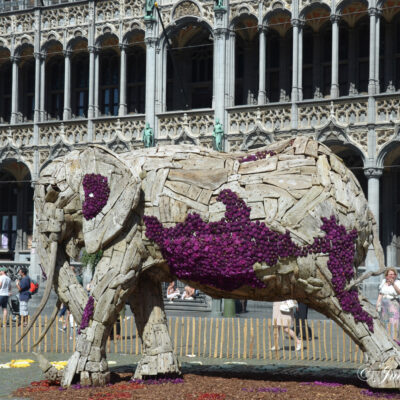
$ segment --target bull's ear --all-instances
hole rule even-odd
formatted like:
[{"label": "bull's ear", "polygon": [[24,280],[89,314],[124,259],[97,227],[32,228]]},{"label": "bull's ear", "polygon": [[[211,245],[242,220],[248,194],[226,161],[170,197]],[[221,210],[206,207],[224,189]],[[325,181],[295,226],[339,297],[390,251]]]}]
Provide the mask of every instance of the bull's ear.
[{"label": "bull's ear", "polygon": [[97,146],[91,146],[80,153],[80,158],[79,162],[82,173],[79,193],[82,204],[83,218],[83,234],[87,253],[94,253],[102,248],[119,234],[133,209],[137,206],[140,195],[140,178],[133,175],[132,171],[122,158],[107,149]]}]

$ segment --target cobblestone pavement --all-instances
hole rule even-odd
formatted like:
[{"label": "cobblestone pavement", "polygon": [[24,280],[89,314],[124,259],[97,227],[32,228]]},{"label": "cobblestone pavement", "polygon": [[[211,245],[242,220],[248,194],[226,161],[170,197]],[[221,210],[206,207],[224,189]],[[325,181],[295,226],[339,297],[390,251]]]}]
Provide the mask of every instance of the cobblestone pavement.
[{"label": "cobblestone pavement", "polygon": [[[240,376],[247,373],[257,373],[268,376],[268,378],[280,380],[285,379],[305,380],[348,381],[357,382],[357,369],[359,365],[348,363],[341,364],[329,362],[309,362],[297,360],[287,360],[278,363],[264,360],[248,360],[244,361],[228,359],[207,359],[195,357],[180,357],[183,373],[195,373],[206,372],[213,375],[228,372]],[[20,368],[0,369],[0,399],[17,399],[10,394],[19,387],[27,386],[33,381],[42,380],[43,375],[35,362],[30,367]],[[109,366],[111,371],[125,370],[133,372],[139,357],[125,354],[110,354],[108,360],[116,363]],[[14,359],[36,359],[32,353],[8,353],[2,352],[0,356],[0,364],[6,363]],[[45,353],[46,358],[50,361],[66,361],[71,354]]]}]

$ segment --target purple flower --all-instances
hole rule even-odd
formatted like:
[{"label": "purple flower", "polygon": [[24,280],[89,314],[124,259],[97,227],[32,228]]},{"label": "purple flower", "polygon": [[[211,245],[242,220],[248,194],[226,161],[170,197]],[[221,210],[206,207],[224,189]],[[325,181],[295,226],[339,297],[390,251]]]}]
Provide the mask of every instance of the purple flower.
[{"label": "purple flower", "polygon": [[82,184],[84,189],[85,199],[83,203],[82,208],[83,215],[86,220],[92,219],[98,215],[103,208],[107,203],[109,197],[110,191],[107,180],[107,177],[105,177],[100,174],[85,174]]},{"label": "purple flower", "polygon": [[78,334],[80,334],[82,330],[83,330],[89,326],[90,321],[93,316],[94,310],[94,299],[91,295],[88,299],[87,303],[83,312],[82,318],[80,326],[78,330]]}]

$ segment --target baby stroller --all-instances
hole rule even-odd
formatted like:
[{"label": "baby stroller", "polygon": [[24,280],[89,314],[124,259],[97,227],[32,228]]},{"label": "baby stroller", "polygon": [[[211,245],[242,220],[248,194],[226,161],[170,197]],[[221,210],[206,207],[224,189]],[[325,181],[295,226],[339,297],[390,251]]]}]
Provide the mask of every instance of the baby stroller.
[{"label": "baby stroller", "polygon": [[11,295],[13,296],[9,296],[8,303],[8,307],[12,316],[12,321],[15,322],[19,320],[19,299],[17,295]]}]

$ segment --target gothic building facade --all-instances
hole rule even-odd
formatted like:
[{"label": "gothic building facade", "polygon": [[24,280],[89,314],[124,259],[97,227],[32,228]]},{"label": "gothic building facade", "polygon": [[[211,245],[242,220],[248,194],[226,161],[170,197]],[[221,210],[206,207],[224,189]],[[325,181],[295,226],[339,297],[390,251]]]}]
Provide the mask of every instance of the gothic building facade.
[{"label": "gothic building facade", "polygon": [[[384,246],[387,265],[398,266],[400,258],[400,187],[399,183],[400,151],[400,0],[219,0],[160,0],[157,8],[150,10],[142,0],[63,1],[59,0],[0,0],[0,259],[19,260],[26,252],[34,254],[32,188],[42,168],[54,158],[89,143],[101,144],[119,153],[142,145],[142,132],[147,122],[154,131],[156,144],[187,143],[211,147],[213,126],[218,117],[224,128],[224,151],[250,150],[277,140],[298,135],[310,135],[331,147],[355,173],[368,197],[369,204],[379,221],[381,240]],[[366,268],[373,268],[375,263],[372,256]]]}]

